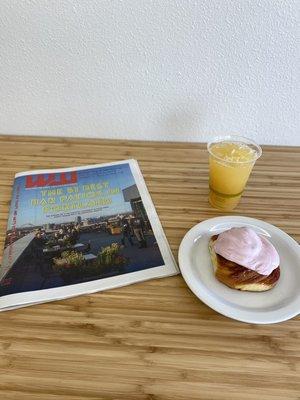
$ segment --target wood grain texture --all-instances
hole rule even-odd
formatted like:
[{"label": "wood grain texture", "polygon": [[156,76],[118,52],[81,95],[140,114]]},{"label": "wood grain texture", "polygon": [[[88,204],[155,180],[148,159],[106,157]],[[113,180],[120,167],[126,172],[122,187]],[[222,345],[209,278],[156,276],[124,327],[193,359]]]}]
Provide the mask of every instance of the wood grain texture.
[{"label": "wood grain texture", "polygon": [[[211,399],[218,400],[257,400],[300,399],[300,317],[270,327],[241,323],[219,315],[199,301],[189,290],[180,276],[176,276],[67,300],[34,306],[0,314],[0,399],[5,400],[181,400]],[[0,246],[2,251],[14,174],[20,171],[44,168],[75,166],[133,158],[138,160],[175,257],[179,244],[185,232],[195,224],[210,217],[227,214],[211,208],[208,203],[208,159],[204,145],[199,144],[46,138],[0,136]],[[293,147],[264,147],[264,154],[255,167],[240,205],[233,214],[259,218],[276,225],[300,242],[300,149]]]}]

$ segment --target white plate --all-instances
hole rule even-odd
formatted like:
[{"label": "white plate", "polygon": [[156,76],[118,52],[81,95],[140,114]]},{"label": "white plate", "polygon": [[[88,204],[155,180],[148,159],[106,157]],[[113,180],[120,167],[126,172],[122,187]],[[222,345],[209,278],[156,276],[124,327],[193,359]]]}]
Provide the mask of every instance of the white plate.
[{"label": "white plate", "polygon": [[[216,311],[228,317],[245,322],[261,324],[275,323],[290,319],[300,313],[300,247],[296,241],[280,229],[263,221],[251,218],[238,216],[225,216],[210,219],[202,222],[193,227],[185,236],[181,243],[179,250],[179,263],[182,275],[189,287],[199,299]],[[232,227],[239,227],[242,226],[249,226],[257,232],[268,237],[278,251],[280,259],[281,276],[276,286],[267,292],[244,292],[230,288],[219,282],[215,277],[209,254],[208,245],[210,237]]]}]

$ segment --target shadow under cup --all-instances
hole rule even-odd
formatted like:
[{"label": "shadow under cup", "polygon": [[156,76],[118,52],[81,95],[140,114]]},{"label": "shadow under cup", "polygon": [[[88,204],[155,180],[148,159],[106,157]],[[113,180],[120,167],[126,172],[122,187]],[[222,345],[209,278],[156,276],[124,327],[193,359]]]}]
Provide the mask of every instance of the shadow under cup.
[{"label": "shadow under cup", "polygon": [[209,202],[215,208],[227,211],[233,210],[238,205],[255,162],[262,155],[262,150],[260,146],[253,141],[244,137],[236,136],[226,136],[215,139],[207,144],[207,148],[209,152]]}]

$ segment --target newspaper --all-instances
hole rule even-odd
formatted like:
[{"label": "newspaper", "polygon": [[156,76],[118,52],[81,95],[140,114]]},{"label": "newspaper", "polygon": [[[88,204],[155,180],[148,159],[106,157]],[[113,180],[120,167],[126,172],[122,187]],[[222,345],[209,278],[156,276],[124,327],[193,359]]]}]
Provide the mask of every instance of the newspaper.
[{"label": "newspaper", "polygon": [[29,171],[16,174],[14,184],[2,262],[0,269],[0,311],[104,290],[122,286],[145,280],[173,275],[179,272],[138,165],[136,159],[105,164],[59,169]]}]

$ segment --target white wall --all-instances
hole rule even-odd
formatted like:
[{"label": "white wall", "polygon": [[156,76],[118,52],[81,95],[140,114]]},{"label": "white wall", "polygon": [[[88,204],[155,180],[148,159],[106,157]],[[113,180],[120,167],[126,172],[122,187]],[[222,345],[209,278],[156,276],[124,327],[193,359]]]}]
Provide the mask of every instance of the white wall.
[{"label": "white wall", "polygon": [[152,0],[0,0],[1,63],[0,68],[0,133],[11,134],[53,135],[143,139],[204,141],[216,134],[234,133],[249,136],[262,143],[299,145],[299,91],[297,87],[299,56],[296,40],[298,34],[296,22],[299,17],[300,0]]}]

